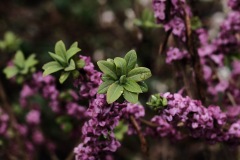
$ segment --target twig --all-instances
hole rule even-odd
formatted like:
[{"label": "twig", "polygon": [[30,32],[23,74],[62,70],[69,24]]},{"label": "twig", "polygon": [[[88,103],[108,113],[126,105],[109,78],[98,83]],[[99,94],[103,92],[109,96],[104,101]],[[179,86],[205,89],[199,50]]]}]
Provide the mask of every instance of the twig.
[{"label": "twig", "polygon": [[228,98],[233,106],[237,106],[237,104],[234,99],[231,93],[229,92],[226,93]]},{"label": "twig", "polygon": [[182,64],[184,63],[181,61],[181,64],[177,63],[176,64],[177,68],[180,69],[181,75],[182,73],[183,81],[184,85],[188,96],[193,97],[194,97],[194,94],[191,86],[191,82],[187,74],[186,67],[187,66]]},{"label": "twig", "polygon": [[65,160],[73,160],[74,156],[74,152],[72,150]]},{"label": "twig", "polygon": [[149,121],[142,118],[138,119],[141,120],[139,121],[146,125],[153,128],[159,127],[160,126],[154,123]]},{"label": "twig", "polygon": [[204,104],[205,100],[205,91],[206,85],[203,77],[201,65],[200,60],[197,49],[197,47],[193,41],[194,41],[193,35],[192,32],[190,19],[189,14],[188,16],[186,9],[185,12],[185,18],[186,34],[187,38],[186,36],[187,46],[186,44],[187,49],[191,56],[191,60],[193,69],[194,69],[195,77],[196,89],[197,97],[192,97],[195,98],[199,98]]},{"label": "twig", "polygon": [[159,53],[158,57],[159,56],[165,52],[168,42],[169,37],[171,34],[172,30],[171,30],[167,31],[167,33],[165,35],[163,43],[160,44],[159,49],[158,55]]},{"label": "twig", "polygon": [[133,125],[137,132],[141,143],[141,147],[142,151],[145,155],[148,155],[148,149],[147,142],[143,134],[142,133],[140,128],[136,120],[133,116],[130,116],[130,119]]},{"label": "twig", "polygon": [[[72,149],[71,151],[68,156],[67,156],[65,160],[73,160],[74,156],[74,153]],[[76,145],[77,146],[80,142],[81,144],[82,139],[80,137],[80,141],[79,139],[74,147],[74,149]]]}]

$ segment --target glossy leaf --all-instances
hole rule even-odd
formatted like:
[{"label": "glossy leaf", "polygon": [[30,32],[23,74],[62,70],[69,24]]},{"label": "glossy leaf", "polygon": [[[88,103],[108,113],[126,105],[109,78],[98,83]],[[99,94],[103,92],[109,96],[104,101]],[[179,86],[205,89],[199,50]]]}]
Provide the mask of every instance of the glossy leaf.
[{"label": "glossy leaf", "polygon": [[148,87],[146,83],[144,82],[138,82],[139,85],[142,91],[143,92],[147,92],[148,91]]},{"label": "glossy leaf", "polygon": [[61,84],[69,77],[70,73],[71,72],[62,72],[60,77],[59,80],[59,81]]},{"label": "glossy leaf", "polygon": [[75,47],[79,48],[78,47],[78,42],[74,42],[70,47],[70,48]]},{"label": "glossy leaf", "polygon": [[44,70],[51,66],[55,66],[60,64],[59,63],[55,61],[50,61],[52,62],[49,62],[43,65],[42,69],[44,69]]},{"label": "glossy leaf", "polygon": [[75,69],[76,67],[75,63],[73,59],[71,59],[70,64],[69,63],[68,67],[67,67],[63,70],[67,71],[71,71]]},{"label": "glossy leaf", "polygon": [[115,72],[116,72],[114,63],[109,62],[107,61],[101,60],[97,62],[98,67],[99,67],[102,72],[111,77],[115,80],[117,80],[117,76]]},{"label": "glossy leaf", "polygon": [[51,52],[49,52],[49,54],[54,60],[58,62],[62,65],[66,65],[67,63],[62,57],[58,55]]},{"label": "glossy leaf", "polygon": [[125,55],[124,59],[126,60],[127,66],[127,71],[129,71],[133,69],[136,65],[137,61],[137,55],[135,51],[136,50],[131,50]]},{"label": "glossy leaf", "polygon": [[133,80],[137,82],[145,80],[149,78],[150,76],[151,78],[151,73],[150,69],[143,67],[139,67],[135,68],[128,73],[128,79],[129,79]]},{"label": "glossy leaf", "polygon": [[136,82],[132,80],[127,80],[127,82],[123,85],[124,89],[128,90],[128,91],[136,93],[142,93],[142,89],[140,87],[137,83],[138,82]]},{"label": "glossy leaf", "polygon": [[108,75],[104,74],[103,74],[101,78],[103,81],[114,80],[113,78]]},{"label": "glossy leaf", "polygon": [[111,80],[107,80],[109,81],[104,82],[99,86],[98,91],[99,94],[103,94],[107,93],[107,91],[110,85],[111,85],[115,82]]},{"label": "glossy leaf", "polygon": [[71,60],[69,59],[72,58],[76,53],[77,55],[77,52],[81,51],[81,49],[76,47],[74,47],[70,48],[67,52],[67,61]]},{"label": "glossy leaf", "polygon": [[116,66],[116,70],[118,75],[126,75],[127,70],[126,66],[127,68],[126,64],[126,60],[122,58],[118,57],[117,56],[114,60],[114,62]]},{"label": "glossy leaf", "polygon": [[52,65],[45,69],[44,73],[43,71],[43,76],[45,76],[58,71],[63,69],[63,67],[58,63],[55,64],[57,65]]},{"label": "glossy leaf", "polygon": [[123,95],[125,99],[129,102],[133,103],[137,103],[138,101],[138,94],[136,93],[130,92],[126,90],[124,90]]},{"label": "glossy leaf", "polygon": [[107,103],[109,104],[114,102],[122,95],[123,91],[123,87],[116,83],[114,83],[111,85],[110,86],[107,92]]},{"label": "glossy leaf", "polygon": [[55,53],[61,57],[66,60],[66,56],[65,53],[66,55],[66,51],[65,44],[63,42],[63,40],[62,42],[61,40],[57,42],[55,46]]}]

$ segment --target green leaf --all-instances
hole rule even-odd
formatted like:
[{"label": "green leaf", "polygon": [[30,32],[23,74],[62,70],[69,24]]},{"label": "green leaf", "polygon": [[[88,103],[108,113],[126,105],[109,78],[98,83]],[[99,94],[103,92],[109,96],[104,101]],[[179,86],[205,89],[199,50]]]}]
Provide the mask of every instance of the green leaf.
[{"label": "green leaf", "polygon": [[142,91],[143,92],[147,92],[148,91],[148,87],[146,83],[144,82],[138,82],[139,85]]},{"label": "green leaf", "polygon": [[137,61],[137,55],[135,51],[136,50],[131,50],[125,55],[124,59],[126,60],[127,66],[127,70],[128,72],[132,70],[136,65]]},{"label": "green leaf", "polygon": [[109,81],[104,82],[99,86],[98,91],[99,94],[103,94],[107,93],[107,91],[110,85],[111,85],[115,82],[111,80],[107,80]]},{"label": "green leaf", "polygon": [[67,52],[67,61],[71,60],[69,59],[72,58],[76,53],[77,55],[77,52],[81,51],[81,49],[76,47],[74,47],[70,48]]},{"label": "green leaf", "polygon": [[127,125],[122,122],[124,121],[120,121],[118,125],[114,128],[114,134],[116,139],[120,141],[123,140],[124,136],[125,132],[126,134],[128,130],[128,126]]},{"label": "green leaf", "polygon": [[125,84],[127,80],[126,75],[122,75],[119,80],[120,85],[121,84]]},{"label": "green leaf", "polygon": [[62,65],[64,66],[68,64],[68,62],[66,61],[60,56],[51,52],[49,52],[49,54],[54,60],[58,62]]},{"label": "green leaf", "polygon": [[56,66],[61,65],[59,63],[55,61],[50,61],[52,62],[49,62],[43,65],[42,69],[44,69],[44,70],[51,66],[55,66],[58,65]]},{"label": "green leaf", "polygon": [[73,59],[71,59],[69,66],[64,69],[66,71],[71,71],[76,69],[76,67],[75,63]]},{"label": "green leaf", "polygon": [[15,66],[10,66],[6,67],[3,71],[8,79],[14,77],[18,72],[18,68]]},{"label": "green leaf", "polygon": [[98,67],[99,67],[102,72],[111,77],[115,80],[117,80],[117,76],[115,72],[116,72],[114,63],[109,62],[107,61],[101,60],[97,62]]},{"label": "green leaf", "polygon": [[138,94],[136,93],[130,92],[126,90],[124,90],[123,95],[125,99],[129,102],[133,103],[137,103],[138,101]]},{"label": "green leaf", "polygon": [[127,68],[126,67],[126,60],[122,58],[118,57],[117,56],[114,60],[114,62],[116,66],[116,70],[118,75],[126,75]]},{"label": "green leaf", "polygon": [[73,70],[75,71],[71,71],[71,73],[74,79],[75,79],[79,78],[80,72],[77,70]]},{"label": "green leaf", "polygon": [[194,30],[198,29],[202,27],[202,23],[200,19],[198,18],[200,17],[194,16],[196,17],[192,17],[191,20],[191,28]]},{"label": "green leaf", "polygon": [[114,80],[113,78],[108,75],[104,74],[103,74],[101,78],[103,81]]},{"label": "green leaf", "polygon": [[128,73],[128,79],[129,79],[133,80],[137,82],[145,80],[149,78],[150,76],[151,78],[151,73],[150,69],[143,67],[139,67],[135,68]]},{"label": "green leaf", "polygon": [[65,43],[64,45],[63,41],[59,40],[61,41],[58,41],[55,45],[55,53],[61,57],[66,60],[66,52]]},{"label": "green leaf", "polygon": [[78,47],[78,42],[74,42],[70,47],[70,48],[75,47],[79,48]]},{"label": "green leaf", "polygon": [[107,92],[107,103],[109,104],[114,102],[122,95],[123,91],[123,87],[116,83],[114,83],[111,85],[110,86]]},{"label": "green leaf", "polygon": [[19,73],[23,74],[27,74],[29,70],[29,68],[25,66],[24,68],[19,71]]},{"label": "green leaf", "polygon": [[80,70],[80,68],[84,68],[85,64],[85,61],[82,59],[80,59],[76,61],[76,65],[78,69],[79,68]]},{"label": "green leaf", "polygon": [[38,63],[39,62],[35,59],[36,55],[35,54],[31,54],[27,59],[25,62],[25,67],[29,68],[32,67]]},{"label": "green leaf", "polygon": [[63,69],[63,67],[58,63],[54,64],[56,65],[52,65],[45,69],[44,73],[43,71],[43,76],[45,76],[58,71]]},{"label": "green leaf", "polygon": [[24,66],[24,64],[25,60],[24,55],[22,51],[17,51],[14,58],[13,63],[17,66],[21,68],[25,67]]},{"label": "green leaf", "polygon": [[59,80],[59,81],[61,84],[69,77],[70,73],[71,72],[62,72],[60,77]]},{"label": "green leaf", "polygon": [[132,80],[127,80],[127,82],[123,85],[124,89],[128,90],[130,92],[138,93],[142,93],[142,91],[140,87],[137,83],[138,82],[136,82]]}]

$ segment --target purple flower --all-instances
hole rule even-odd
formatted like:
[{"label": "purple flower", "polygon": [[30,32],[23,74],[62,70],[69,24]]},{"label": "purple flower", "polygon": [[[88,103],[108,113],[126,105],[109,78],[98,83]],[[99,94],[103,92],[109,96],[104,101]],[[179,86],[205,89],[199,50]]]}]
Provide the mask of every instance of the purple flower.
[{"label": "purple flower", "polygon": [[239,11],[240,9],[240,1],[238,0],[229,0],[228,2],[228,6],[232,8],[234,10]]},{"label": "purple flower", "polygon": [[177,48],[175,48],[171,47],[167,52],[166,64],[167,63],[171,63],[176,60],[180,60],[184,58],[187,58],[188,56],[188,55],[187,51],[183,50],[184,51],[181,51]]},{"label": "purple flower", "polygon": [[37,125],[40,123],[40,111],[38,110],[32,110],[26,115],[26,119],[27,123]]}]

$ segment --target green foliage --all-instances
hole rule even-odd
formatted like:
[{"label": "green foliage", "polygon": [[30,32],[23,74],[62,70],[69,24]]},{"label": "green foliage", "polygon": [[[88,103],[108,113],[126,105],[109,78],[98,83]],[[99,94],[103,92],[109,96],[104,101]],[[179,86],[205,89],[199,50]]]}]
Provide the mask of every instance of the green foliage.
[{"label": "green foliage", "polygon": [[156,110],[160,109],[168,105],[166,104],[168,103],[166,98],[161,97],[160,94],[154,94],[153,96],[152,94],[149,100],[146,104],[150,106],[151,109]]},{"label": "green foliage", "polygon": [[155,23],[155,19],[153,11],[149,9],[145,9],[142,13],[141,17],[140,19],[136,19],[134,20],[134,24],[140,27],[147,28],[159,28],[162,26],[160,25]]},{"label": "green foliage", "polygon": [[195,16],[191,18],[191,28],[194,30],[198,29],[202,27],[202,23],[200,19],[198,18],[200,17]]},{"label": "green foliage", "polygon": [[103,83],[99,86],[98,91],[99,94],[107,94],[107,101],[109,104],[114,102],[119,99],[122,95],[124,99],[132,103],[137,103],[138,101],[138,94],[147,91],[147,86],[143,81],[151,77],[151,72],[148,68],[142,67],[137,67],[137,55],[135,51],[131,50],[126,54],[124,58],[118,57],[117,57],[113,59],[101,60],[97,62],[98,65],[101,71],[104,73],[102,77]]},{"label": "green foliage", "polygon": [[18,83],[22,83],[22,82],[24,78],[27,74],[35,72],[36,69],[35,66],[38,62],[35,58],[36,58],[36,56],[35,54],[31,54],[28,58],[25,59],[24,55],[22,51],[17,51],[13,60],[12,61],[13,64],[9,66],[5,67],[3,71],[8,79],[15,77]]},{"label": "green foliage", "polygon": [[56,121],[59,125],[61,125],[62,130],[67,133],[71,132],[73,128],[73,126],[71,122],[71,118],[67,116],[61,116],[57,118]]},{"label": "green foliage", "polygon": [[0,49],[6,51],[10,51],[10,52],[18,50],[20,45],[22,41],[21,39],[16,36],[13,32],[8,31],[8,32],[5,33],[4,36],[3,40],[0,41]]},{"label": "green foliage", "polygon": [[47,63],[42,67],[44,71],[43,73],[43,77],[44,76],[60,71],[61,71],[61,75],[59,79],[59,82],[62,83],[68,78],[71,73],[74,77],[75,77],[79,75],[77,69],[83,68],[85,66],[85,62],[84,61],[80,59],[78,60],[74,60],[73,57],[82,49],[78,48],[78,43],[76,42],[72,44],[68,50],[66,50],[65,43],[64,45],[63,41],[58,41],[55,45],[55,53],[49,52],[49,55],[53,58],[51,59],[55,60]]},{"label": "green foliage", "polygon": [[118,125],[118,127],[117,125],[114,129],[115,138],[120,141],[123,140],[124,136],[124,135],[128,130],[128,126],[127,125],[122,122],[124,121],[120,121]]}]

